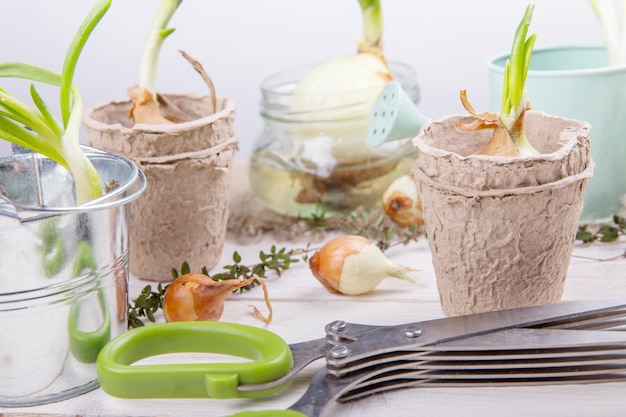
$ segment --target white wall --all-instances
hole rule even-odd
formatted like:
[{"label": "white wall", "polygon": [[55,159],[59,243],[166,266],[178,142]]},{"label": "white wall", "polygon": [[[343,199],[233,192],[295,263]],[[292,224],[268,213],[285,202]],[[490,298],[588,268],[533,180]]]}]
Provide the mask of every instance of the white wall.
[{"label": "white wall", "polygon": [[[200,61],[213,79],[219,95],[232,97],[238,104],[237,125],[241,142],[240,156],[248,155],[263,122],[258,114],[259,84],[264,77],[287,68],[316,63],[341,55],[352,54],[355,49],[354,38],[361,35],[361,20],[357,0],[185,0],[170,23],[177,31],[166,40],[161,55],[157,86],[160,92],[206,93],[206,86],[176,50],[183,49]],[[385,19],[385,51],[387,59],[406,62],[416,67],[422,92],[421,110],[432,118],[463,111],[458,99],[459,90],[466,89],[477,111],[488,110],[486,59],[509,49],[516,26],[523,15],[528,0],[382,0]],[[88,42],[77,69],[76,81],[82,89],[86,108],[107,100],[125,98],[125,89],[136,83],[140,52],[158,0],[114,0],[111,8]],[[94,2],[85,0],[0,0],[0,62],[23,61],[60,72],[65,51],[76,29]],[[587,0],[537,0],[531,31],[538,32],[537,47],[579,43],[596,44],[603,42],[601,29]],[[0,85],[28,101],[27,85],[0,79]],[[43,90],[51,106],[56,102],[56,90]],[[0,154],[7,152],[8,146],[0,142]]]}]

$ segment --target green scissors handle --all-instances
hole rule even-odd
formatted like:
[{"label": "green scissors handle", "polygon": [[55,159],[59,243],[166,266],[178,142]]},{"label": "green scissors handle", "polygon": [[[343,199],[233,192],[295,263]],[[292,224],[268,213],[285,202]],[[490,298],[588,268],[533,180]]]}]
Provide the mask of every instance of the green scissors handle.
[{"label": "green scissors handle", "polygon": [[[256,398],[275,394],[284,388],[288,382],[269,388],[250,391],[239,390],[238,385],[262,384],[275,380],[289,373],[293,365],[292,353],[286,342],[276,334],[260,328],[232,323],[199,321],[195,322],[175,322],[156,324],[133,329],[111,340],[101,351],[97,360],[97,372],[100,387],[110,395],[123,398]],[[134,364],[139,360],[158,355],[190,352],[223,354],[248,359],[249,362],[221,363]]]}]

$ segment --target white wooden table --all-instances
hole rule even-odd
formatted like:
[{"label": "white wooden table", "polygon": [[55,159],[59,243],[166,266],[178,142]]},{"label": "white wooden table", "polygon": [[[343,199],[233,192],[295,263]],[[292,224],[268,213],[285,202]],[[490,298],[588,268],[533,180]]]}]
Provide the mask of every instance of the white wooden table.
[{"label": "white wooden table", "polygon": [[[395,261],[421,270],[422,280],[416,285],[397,280],[386,280],[372,294],[356,297],[329,294],[313,277],[304,263],[296,264],[279,278],[266,279],[274,311],[274,320],[266,327],[291,343],[322,337],[325,324],[337,319],[359,323],[390,325],[442,317],[427,241],[423,237],[420,242],[390,249],[386,254]],[[402,416],[563,416],[617,416],[626,413],[626,382],[583,385],[469,388],[423,388],[385,393],[351,403],[333,405],[326,415],[335,417]],[[288,388],[272,398],[223,400],[207,399],[120,399],[111,397],[99,389],[66,401],[34,407],[0,409],[0,413],[42,413],[147,416],[224,416],[248,410],[286,409],[302,395],[312,375],[324,364],[319,360],[300,373]],[[624,257],[611,261],[599,261],[594,259],[618,256],[625,252],[626,240],[620,242],[587,246],[576,245],[570,266],[564,300],[613,298],[626,295],[626,261]],[[258,326],[265,326],[252,315],[249,306],[253,304],[263,311],[265,307],[261,288],[229,297],[222,320]],[[231,263],[232,252],[236,249],[242,255],[244,264],[257,262],[259,250],[268,250],[272,243],[268,240],[250,245],[237,244],[228,240],[219,266]],[[131,280],[131,297],[136,296],[147,281]],[[304,247],[300,245],[283,245],[278,242],[278,247]]]}]

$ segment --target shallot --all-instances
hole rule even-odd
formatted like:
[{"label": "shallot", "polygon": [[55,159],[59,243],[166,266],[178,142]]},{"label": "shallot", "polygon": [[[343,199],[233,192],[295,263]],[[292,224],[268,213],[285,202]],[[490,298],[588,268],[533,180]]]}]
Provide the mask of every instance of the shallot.
[{"label": "shallot", "polygon": [[386,257],[376,244],[363,237],[355,235],[344,235],[332,239],[322,246],[309,260],[309,267],[313,274],[330,293],[339,293],[349,295],[360,295],[371,291],[385,279],[390,277],[404,280],[414,283],[418,280],[415,271],[392,261]]},{"label": "shallot", "polygon": [[382,199],[384,211],[393,222],[403,227],[409,227],[415,225],[420,226],[424,224],[422,205],[417,185],[415,179],[410,175],[405,175],[398,178],[391,183],[385,191]]},{"label": "shallot", "polygon": [[169,284],[163,298],[163,311],[166,321],[216,321],[220,319],[223,313],[225,300],[234,290],[248,285],[257,279],[261,284],[264,291],[266,304],[269,310],[269,317],[263,317],[259,311],[253,307],[255,316],[268,324],[272,318],[272,310],[269,301],[265,284],[259,277],[255,276],[245,279],[230,279],[217,281],[202,273],[189,273],[180,276]]}]

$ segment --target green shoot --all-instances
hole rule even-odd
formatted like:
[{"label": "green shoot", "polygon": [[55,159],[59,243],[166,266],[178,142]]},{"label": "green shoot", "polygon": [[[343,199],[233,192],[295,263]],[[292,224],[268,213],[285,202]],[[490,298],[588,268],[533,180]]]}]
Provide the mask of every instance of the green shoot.
[{"label": "green shoot", "polygon": [[[588,0],[595,13],[604,31],[604,39],[608,55],[608,63],[612,66],[619,66],[626,65],[626,0],[621,1],[621,15],[615,6],[613,0]],[[621,22],[619,18],[620,14],[621,16]]]},{"label": "green shoot", "polygon": [[382,9],[380,4],[380,0],[359,0],[359,4],[361,8],[363,17],[363,26],[364,39],[359,42],[359,51],[364,51],[379,50],[382,48],[383,22]]},{"label": "green shoot", "polygon": [[31,97],[35,106],[31,107],[17,99],[5,90],[0,88],[0,138],[42,154],[71,171],[76,187],[77,204],[84,203],[102,195],[102,186],[99,175],[80,147],[79,137],[83,106],[81,92],[73,82],[73,77],[78,59],[85,43],[110,6],[112,0],[99,0],[84,20],[76,34],[67,51],[61,75],[42,68],[23,63],[10,63],[0,64],[0,77],[20,78],[60,87],[60,106],[62,122],[58,122],[32,84],[30,88]]},{"label": "green shoot", "polygon": [[182,1],[183,0],[162,0],[158,8],[152,23],[148,37],[146,41],[140,66],[139,86],[144,88],[154,95],[156,91],[155,87],[156,83],[156,74],[158,58],[163,41],[176,29],[172,28],[167,28],[168,23]]},{"label": "green shoot", "polygon": [[530,3],[527,7],[525,14],[516,31],[510,55],[505,65],[501,107],[501,114],[486,112],[478,114],[469,102],[466,90],[462,90],[460,96],[462,104],[467,111],[476,119],[470,123],[458,123],[455,128],[461,132],[469,132],[481,129],[493,129],[494,133],[490,142],[473,154],[481,155],[511,157],[540,155],[538,151],[529,143],[524,131],[524,114],[531,106],[526,100],[525,85],[536,35],[527,36],[534,9],[534,3]]},{"label": "green shoot", "polygon": [[131,98],[132,102],[131,108],[129,114],[135,123],[152,124],[167,124],[172,122],[161,115],[156,93],[156,77],[158,57],[164,40],[175,30],[172,28],[167,28],[168,23],[182,1],[183,0],[161,0],[155,16],[151,25],[149,33],[144,47],[140,67],[140,71],[138,84],[131,87],[127,90],[127,94]]},{"label": "green shoot", "polygon": [[523,122],[524,113],[529,108],[526,98],[525,85],[533,48],[537,34],[527,37],[529,27],[531,22],[534,9],[534,3],[530,3],[527,8],[525,14],[516,31],[509,59],[505,65],[502,104],[500,115],[500,120],[510,135],[520,155],[532,155],[538,153],[528,141],[524,133]]}]

